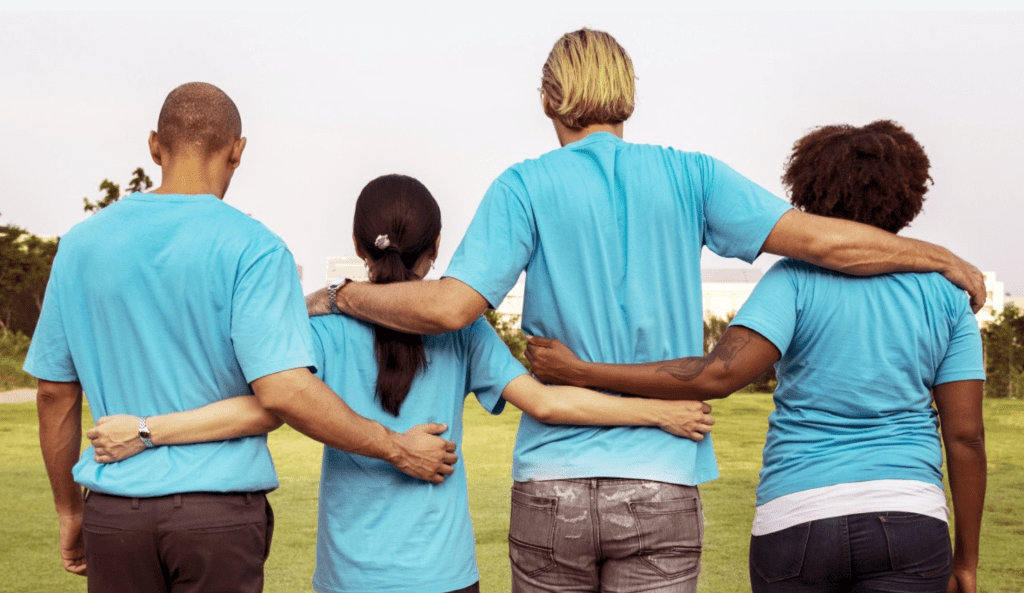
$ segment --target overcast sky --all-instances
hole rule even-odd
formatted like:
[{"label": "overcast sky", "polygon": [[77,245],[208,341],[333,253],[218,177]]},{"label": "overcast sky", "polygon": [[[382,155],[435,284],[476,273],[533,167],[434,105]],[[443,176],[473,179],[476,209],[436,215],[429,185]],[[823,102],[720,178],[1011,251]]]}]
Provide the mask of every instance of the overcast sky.
[{"label": "overcast sky", "polygon": [[[786,10],[755,12],[733,1],[721,12],[694,11],[690,2],[373,2],[289,5],[296,10],[127,12],[128,2],[107,3],[101,12],[25,12],[0,3],[0,107],[0,223],[19,225],[39,235],[60,235],[85,218],[81,198],[97,199],[104,177],[124,185],[140,165],[159,183],[159,171],[149,158],[146,142],[166,93],[180,83],[199,80],[216,84],[233,97],[241,112],[248,145],[225,201],[264,222],[287,242],[304,271],[307,292],[324,284],[326,257],[351,255],[351,216],[358,191],[373,177],[397,171],[423,180],[441,204],[444,226],[437,275],[444,269],[488,184],[508,166],[558,147],[556,138],[539,105],[539,69],[560,34],[585,26],[610,31],[633,57],[638,80],[637,109],[625,128],[625,139],[709,153],[781,196],[781,167],[794,141],[816,125],[895,119],[918,137],[931,158],[934,182],[922,215],[904,234],[944,245],[984,270],[994,270],[1012,294],[1024,295],[1021,171],[1024,166],[1024,11],[916,11],[917,2],[896,2],[908,11],[882,10],[882,2],[857,3],[862,10],[806,11],[811,2],[775,3]],[[745,266],[706,255],[704,267]],[[982,6],[1005,9],[1018,3],[991,1]],[[71,2],[46,2],[42,5],[59,9]],[[765,270],[771,263],[762,258],[753,265]]]}]

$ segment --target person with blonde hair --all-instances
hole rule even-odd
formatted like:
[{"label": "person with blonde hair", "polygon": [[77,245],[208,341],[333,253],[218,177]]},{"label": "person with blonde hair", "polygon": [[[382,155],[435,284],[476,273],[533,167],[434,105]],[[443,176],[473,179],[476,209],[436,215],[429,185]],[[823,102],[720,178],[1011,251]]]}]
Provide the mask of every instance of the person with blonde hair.
[{"label": "person with blonde hair", "polygon": [[[314,315],[339,311],[411,334],[445,333],[472,323],[485,310],[500,303],[525,269],[526,273],[522,327],[527,334],[559,338],[586,360],[639,363],[697,355],[703,351],[700,252],[704,245],[719,255],[752,261],[763,251],[854,274],[867,275],[909,270],[938,271],[972,294],[975,308],[985,302],[981,272],[943,248],[897,236],[869,226],[800,212],[709,155],[625,142],[622,130],[634,107],[634,73],[629,55],[608,33],[583,29],[563,35],[555,44],[542,68],[543,111],[551,118],[561,148],[512,166],[490,186],[444,276],[439,280],[382,285],[353,281],[308,302]],[[513,592],[573,590],[695,592],[704,533],[698,485],[719,476],[711,439],[681,440],[649,427],[604,427],[543,424],[523,415],[514,451],[509,538]]]}]

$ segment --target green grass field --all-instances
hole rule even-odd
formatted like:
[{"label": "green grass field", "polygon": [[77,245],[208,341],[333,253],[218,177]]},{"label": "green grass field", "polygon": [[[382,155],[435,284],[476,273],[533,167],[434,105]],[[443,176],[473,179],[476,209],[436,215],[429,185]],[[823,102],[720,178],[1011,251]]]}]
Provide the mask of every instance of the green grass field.
[{"label": "green grass field", "polygon": [[[57,526],[47,481],[39,452],[34,404],[0,404],[0,448],[4,457],[0,498],[3,520],[0,524],[0,593],[52,593],[85,591],[85,579],[63,573],[56,550]],[[700,592],[719,593],[749,591],[746,560],[749,529],[770,398],[760,394],[739,394],[715,405],[715,441],[723,478],[701,487],[707,527]],[[989,400],[985,402],[989,476],[979,581],[983,593],[1017,593],[1024,590],[1024,568],[1020,559],[1024,544],[1024,523],[1021,519],[1024,502],[1024,400]],[[498,418],[487,416],[471,398],[467,406],[464,448],[483,590],[491,593],[510,590],[506,537],[508,524],[511,451],[518,414],[509,412]],[[317,485],[321,448],[285,426],[271,435],[271,446],[281,479],[281,488],[271,495],[277,521],[272,554],[266,570],[268,593],[309,591],[314,561]]]}]

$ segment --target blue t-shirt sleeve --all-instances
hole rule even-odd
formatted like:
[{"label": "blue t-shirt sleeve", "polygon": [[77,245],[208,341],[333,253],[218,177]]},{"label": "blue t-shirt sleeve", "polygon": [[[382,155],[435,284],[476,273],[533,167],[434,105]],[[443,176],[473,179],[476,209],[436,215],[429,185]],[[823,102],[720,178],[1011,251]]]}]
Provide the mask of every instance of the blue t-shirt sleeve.
[{"label": "blue t-shirt sleeve", "polygon": [[783,356],[789,347],[795,334],[797,319],[797,299],[796,280],[791,269],[786,264],[786,260],[782,260],[773,265],[755,287],[751,295],[746,301],[730,324],[746,327],[758,333],[774,344]]},{"label": "blue t-shirt sleeve", "polygon": [[705,157],[702,162],[704,183],[705,243],[710,250],[723,257],[735,257],[751,263],[757,258],[766,239],[782,215],[791,208],[789,204],[738,173],[726,164],[711,157],[701,155]]},{"label": "blue t-shirt sleeve", "polygon": [[976,319],[970,310],[967,295],[957,289],[956,296],[959,313],[946,353],[936,372],[934,385],[964,380],[985,380],[985,375],[982,345],[979,328]]},{"label": "blue t-shirt sleeve", "polygon": [[497,307],[514,285],[532,257],[536,244],[536,227],[534,223],[532,210],[526,202],[525,191],[514,175],[507,172],[492,183],[487,191],[471,222],[444,275],[464,282],[483,296],[492,307]]},{"label": "blue t-shirt sleeve", "polygon": [[519,361],[513,357],[507,346],[485,319],[481,317],[469,327],[468,354],[469,381],[468,390],[474,393],[482,407],[492,414],[501,414],[505,403],[501,395],[507,385],[514,379],[526,373],[525,369]]},{"label": "blue t-shirt sleeve", "polygon": [[316,369],[314,373],[321,381],[325,381],[326,357],[326,351],[325,340],[329,343],[332,341],[331,336],[331,330],[326,327],[326,321],[333,316],[319,316],[309,319],[312,337],[311,340],[315,365]]},{"label": "blue t-shirt sleeve", "polygon": [[63,260],[58,253],[45,294],[43,304],[26,358],[23,368],[28,373],[39,379],[57,382],[74,382],[80,380],[73,361],[61,314],[58,290]]},{"label": "blue t-shirt sleeve", "polygon": [[290,252],[282,246],[265,253],[239,272],[232,301],[231,336],[236,357],[247,381],[251,382],[261,377],[289,369],[314,366],[313,347],[309,322],[295,264]]}]

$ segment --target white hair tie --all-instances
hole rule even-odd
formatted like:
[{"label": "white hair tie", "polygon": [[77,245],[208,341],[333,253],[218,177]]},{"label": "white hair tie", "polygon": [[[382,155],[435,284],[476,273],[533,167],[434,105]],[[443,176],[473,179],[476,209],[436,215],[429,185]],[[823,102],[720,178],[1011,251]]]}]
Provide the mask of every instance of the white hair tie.
[{"label": "white hair tie", "polygon": [[374,244],[378,249],[383,250],[387,249],[391,244],[391,243],[387,234],[383,234],[376,237]]}]

